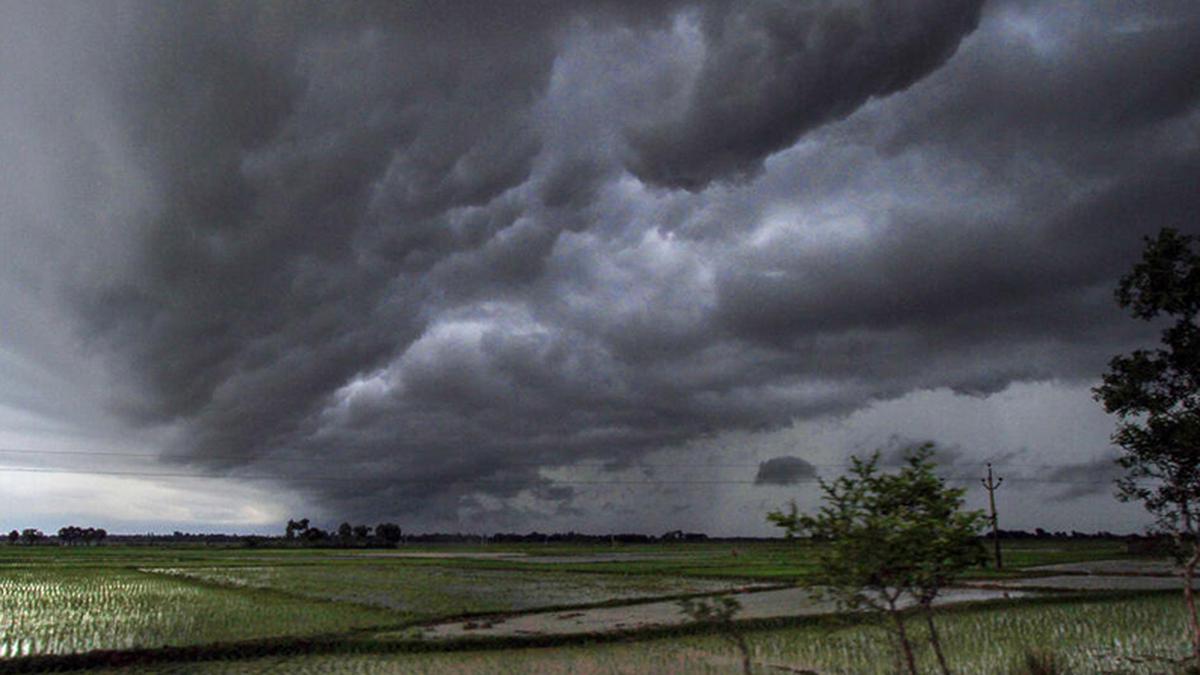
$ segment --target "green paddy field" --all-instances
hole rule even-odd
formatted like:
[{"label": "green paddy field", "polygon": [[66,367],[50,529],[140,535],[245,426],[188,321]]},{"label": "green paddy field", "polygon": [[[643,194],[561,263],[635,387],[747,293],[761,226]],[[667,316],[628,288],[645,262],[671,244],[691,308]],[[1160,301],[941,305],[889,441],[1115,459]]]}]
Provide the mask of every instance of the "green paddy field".
[{"label": "green paddy field", "polygon": [[[538,634],[439,640],[422,639],[421,626],[451,620],[483,625],[519,614],[553,611],[569,616],[589,609],[805,583],[813,559],[810,544],[782,541],[745,544],[703,543],[606,547],[534,545],[407,547],[392,550],[219,548],[215,547],[0,547],[0,672],[268,673],[727,673],[741,672],[733,650],[712,628],[690,625],[569,635]],[[1070,673],[1169,673],[1186,650],[1185,622],[1178,592],[1090,591],[947,607],[941,624],[956,673],[1016,673],[1030,650],[1050,651]],[[895,667],[885,630],[858,617],[824,615],[747,621],[744,628],[761,672],[888,673]],[[1033,542],[1007,546],[1005,573],[980,570],[974,577],[1000,582],[1034,565],[1123,558],[1123,547],[1117,542]]]}]

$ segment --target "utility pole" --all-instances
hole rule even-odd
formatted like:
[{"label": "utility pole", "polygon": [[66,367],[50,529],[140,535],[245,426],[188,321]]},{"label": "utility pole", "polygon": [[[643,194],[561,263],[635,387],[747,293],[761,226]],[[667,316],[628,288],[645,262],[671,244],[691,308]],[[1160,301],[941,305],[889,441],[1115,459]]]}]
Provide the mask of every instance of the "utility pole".
[{"label": "utility pole", "polygon": [[996,565],[997,570],[1002,569],[1002,561],[997,516],[994,493],[1003,481],[1002,476],[993,480],[992,466],[990,462],[987,465],[987,477],[981,481],[988,493],[990,509],[990,516],[994,546]]}]

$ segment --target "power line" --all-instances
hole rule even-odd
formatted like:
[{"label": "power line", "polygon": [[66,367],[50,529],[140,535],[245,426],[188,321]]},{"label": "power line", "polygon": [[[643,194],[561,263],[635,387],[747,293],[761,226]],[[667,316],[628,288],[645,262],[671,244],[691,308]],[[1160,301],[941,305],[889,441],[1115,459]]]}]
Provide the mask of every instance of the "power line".
[{"label": "power line", "polygon": [[[207,474],[198,473],[76,469],[15,466],[0,466],[0,472],[13,473],[66,474],[162,478],[256,480],[314,482],[345,482],[362,483],[371,481],[369,477],[269,475]],[[521,485],[699,485],[763,485],[758,481],[746,479],[632,479],[586,480],[542,478],[538,481],[510,479],[445,479],[444,484]],[[1055,484],[1084,484],[1089,485],[1110,484],[1111,480],[1088,480],[1009,476],[1008,480],[1018,482]],[[421,484],[431,482],[429,477],[417,479],[390,479],[386,482],[396,484]],[[976,476],[943,476],[944,480],[959,481],[976,480]],[[817,483],[820,477],[798,477],[793,483]]]},{"label": "power line", "polygon": [[[0,448],[0,454],[11,454],[39,456],[115,457],[151,460],[173,459],[159,454],[116,451],[69,450],[41,450]],[[212,461],[243,461],[251,464],[268,462],[279,463],[317,464],[335,462],[343,465],[349,458],[324,456],[308,457],[257,457],[242,455],[205,455],[194,459]],[[628,468],[758,468],[765,462],[735,463],[656,462],[638,462],[629,463]],[[1074,468],[1088,465],[1084,463],[1030,463],[995,461],[980,461],[976,462],[955,462],[950,466],[984,466],[992,463],[999,466],[1049,469]],[[601,467],[622,466],[622,462],[609,460],[585,460],[555,464],[548,462],[505,460],[502,464],[512,466],[533,466],[556,467],[593,466]],[[848,469],[851,465],[844,463],[808,463],[810,467],[828,469]],[[425,459],[418,457],[409,460],[416,463]]]}]

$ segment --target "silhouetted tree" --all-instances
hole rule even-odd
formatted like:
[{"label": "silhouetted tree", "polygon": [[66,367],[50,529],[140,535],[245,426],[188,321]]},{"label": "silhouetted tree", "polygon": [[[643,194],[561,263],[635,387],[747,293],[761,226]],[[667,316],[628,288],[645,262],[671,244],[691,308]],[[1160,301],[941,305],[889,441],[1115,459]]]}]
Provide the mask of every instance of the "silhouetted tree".
[{"label": "silhouetted tree", "polygon": [[21,531],[21,538],[27,545],[31,545],[44,538],[44,534],[41,530],[34,528],[27,528]]},{"label": "silhouetted tree", "polygon": [[356,540],[364,541],[370,538],[372,529],[370,526],[362,525],[358,525],[353,528],[353,534]]},{"label": "silhouetted tree", "polygon": [[285,535],[286,539],[291,540],[309,528],[309,519],[305,518],[297,521],[289,519],[285,531]]},{"label": "silhouetted tree", "polygon": [[1111,440],[1125,451],[1117,461],[1127,472],[1118,482],[1119,498],[1126,501],[1140,501],[1155,518],[1159,528],[1173,537],[1183,568],[1183,593],[1187,611],[1193,660],[1200,666],[1200,624],[1193,585],[1200,559],[1200,361],[1200,326],[1196,325],[1200,307],[1200,252],[1195,251],[1196,238],[1165,228],[1154,238],[1148,236],[1141,260],[1120,281],[1116,290],[1117,303],[1138,318],[1147,321],[1162,317],[1172,321],[1161,333],[1161,347],[1113,357],[1101,384],[1092,391],[1108,413],[1118,415],[1119,423]]},{"label": "silhouetted tree", "polygon": [[64,526],[57,531],[57,536],[61,543],[65,545],[73,545],[81,539],[83,532],[82,528],[75,526]]},{"label": "silhouetted tree", "polygon": [[375,529],[376,536],[388,544],[393,546],[401,541],[402,537],[402,529],[398,524],[385,522],[377,525]]},{"label": "silhouetted tree", "polygon": [[7,536],[10,544],[16,544],[20,538],[20,532],[15,529],[9,532]]}]

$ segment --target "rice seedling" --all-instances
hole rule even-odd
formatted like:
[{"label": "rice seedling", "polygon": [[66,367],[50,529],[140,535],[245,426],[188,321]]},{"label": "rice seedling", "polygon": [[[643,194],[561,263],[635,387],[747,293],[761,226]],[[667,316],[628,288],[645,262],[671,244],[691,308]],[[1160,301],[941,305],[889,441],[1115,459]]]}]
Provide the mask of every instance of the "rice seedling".
[{"label": "rice seedling", "polygon": [[0,659],[21,656],[74,653],[98,649],[131,649],[346,631],[358,627],[395,623],[401,618],[390,612],[334,603],[309,603],[262,593],[241,593],[123,569],[49,569],[7,570],[0,578]]},{"label": "rice seedling", "polygon": [[[941,620],[944,646],[954,672],[972,675],[1025,672],[1027,652],[1039,646],[1054,645],[1054,667],[1069,673],[1117,672],[1128,675],[1173,673],[1174,660],[1188,651],[1181,629],[1183,618],[1179,598],[1162,594],[1122,599],[1071,600],[964,609],[948,612]],[[362,652],[188,664],[175,672],[163,663],[143,672],[235,673],[248,672],[327,673],[488,673],[676,673],[733,674],[741,672],[740,656],[719,634],[662,638],[637,642],[621,642],[554,647],[453,652],[397,653],[381,650],[373,654],[369,641],[361,645]],[[746,632],[757,673],[812,670],[824,674],[882,674],[894,672],[894,655],[885,630],[879,626],[835,620]],[[934,672],[933,654],[920,653],[922,672]]]}]

